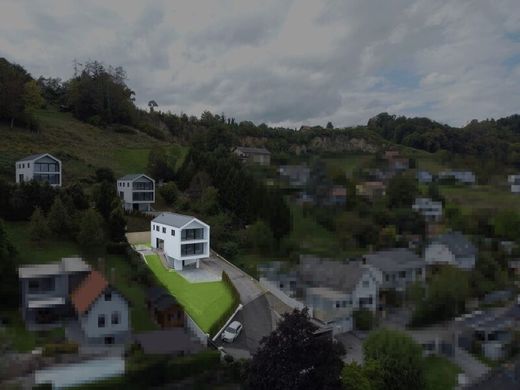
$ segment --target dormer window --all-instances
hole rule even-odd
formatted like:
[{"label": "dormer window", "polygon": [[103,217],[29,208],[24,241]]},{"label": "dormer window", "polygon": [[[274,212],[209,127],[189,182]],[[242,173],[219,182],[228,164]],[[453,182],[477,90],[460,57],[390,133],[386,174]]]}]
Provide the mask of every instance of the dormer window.
[{"label": "dormer window", "polygon": [[111,301],[112,296],[111,292],[106,292],[104,295],[105,301]]}]

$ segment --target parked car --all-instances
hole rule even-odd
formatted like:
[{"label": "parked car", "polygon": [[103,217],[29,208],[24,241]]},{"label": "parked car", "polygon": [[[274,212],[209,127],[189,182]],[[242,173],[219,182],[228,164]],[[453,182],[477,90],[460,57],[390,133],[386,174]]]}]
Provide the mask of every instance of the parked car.
[{"label": "parked car", "polygon": [[223,332],[221,336],[222,340],[230,343],[234,341],[239,335],[242,329],[242,325],[241,323],[237,321],[233,321]]}]

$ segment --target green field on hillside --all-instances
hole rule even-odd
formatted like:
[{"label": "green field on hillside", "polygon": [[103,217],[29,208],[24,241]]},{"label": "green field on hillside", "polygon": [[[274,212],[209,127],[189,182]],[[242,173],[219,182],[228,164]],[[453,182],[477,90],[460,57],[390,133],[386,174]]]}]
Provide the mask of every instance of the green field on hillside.
[{"label": "green field on hillside", "polygon": [[458,186],[440,186],[440,190],[443,196],[450,202],[464,209],[468,208],[473,209],[495,209],[520,210],[520,195],[511,193],[507,187],[500,187],[489,185],[465,186],[460,185]]},{"label": "green field on hillside", "polygon": [[187,152],[187,148],[164,141],[160,141],[138,131],[133,134],[115,132],[114,130],[95,127],[75,119],[72,114],[59,112],[53,109],[38,110],[36,115],[41,124],[41,131],[37,133],[17,128],[11,129],[5,124],[0,125],[0,176],[12,181],[14,174],[14,162],[19,158],[32,154],[43,152],[50,152],[62,160],[63,166],[64,183],[80,180],[94,173],[95,169],[101,167],[110,167],[118,175],[144,171],[147,163],[149,150],[154,147],[164,147],[176,157],[178,166],[181,164]]},{"label": "green field on hillside", "polygon": [[233,302],[233,298],[232,293],[223,281],[199,283],[190,283],[175,271],[166,269],[157,255],[147,255],[146,258],[147,263],[158,279],[183,306],[186,311],[204,332],[208,332],[214,323],[219,320],[223,313],[230,309]]}]

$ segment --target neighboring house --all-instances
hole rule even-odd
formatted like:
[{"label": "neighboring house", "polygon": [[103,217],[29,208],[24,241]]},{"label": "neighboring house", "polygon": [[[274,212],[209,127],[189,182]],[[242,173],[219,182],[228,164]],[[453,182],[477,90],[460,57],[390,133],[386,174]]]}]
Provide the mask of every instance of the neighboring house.
[{"label": "neighboring house", "polygon": [[193,265],[199,269],[200,260],[209,257],[210,249],[210,228],[207,224],[192,216],[166,212],[159,215],[151,221],[151,247],[163,251],[168,265],[176,270],[183,270],[184,267]]},{"label": "neighboring house", "polygon": [[271,153],[267,149],[263,148],[249,147],[244,147],[240,146],[233,149],[233,153],[239,157],[242,162],[248,162],[255,163],[261,165],[266,166],[270,165],[270,161]]},{"label": "neighboring house", "polygon": [[37,154],[26,157],[20,160],[16,161],[16,183],[27,182],[33,180],[42,183],[46,182],[53,187],[60,187],[62,184],[62,168],[61,161],[55,157],[47,153],[42,154]]},{"label": "neighboring house", "polygon": [[164,287],[155,286],[148,289],[146,300],[146,304],[151,316],[161,328],[182,327],[184,326],[185,317],[183,308],[177,301]]},{"label": "neighboring house", "polygon": [[423,216],[427,222],[438,222],[442,219],[443,213],[443,207],[442,202],[438,201],[434,201],[429,198],[416,198],[412,208]]},{"label": "neighboring house", "polygon": [[425,261],[410,250],[405,248],[395,248],[364,255],[363,262],[371,268],[376,276],[381,290],[394,290],[398,292],[404,292],[411,283],[418,282],[424,282],[425,278]]},{"label": "neighboring house", "polygon": [[508,262],[508,266],[511,273],[512,274],[518,277],[520,277],[520,259],[513,259],[515,260],[511,260]]},{"label": "neighboring house", "polygon": [[[353,330],[353,312],[363,308],[374,312],[377,308],[378,290],[376,278],[370,269],[357,261],[347,262],[323,259],[310,255],[302,255],[298,266],[292,271],[283,274],[279,268],[271,269],[264,267],[258,271],[262,272],[260,282],[284,302],[294,302],[299,307],[308,307],[313,319],[323,326],[332,328],[334,335]],[[285,294],[286,298],[279,296]]]},{"label": "neighboring house", "polygon": [[56,326],[61,326],[61,321],[70,316],[70,293],[87,277],[91,267],[80,258],[63,258],[60,262],[44,264],[37,264],[18,267],[18,273],[20,281],[21,297],[21,308],[22,316],[28,328],[42,328]]},{"label": "neighboring house", "polygon": [[142,350],[145,354],[160,355],[166,355],[183,356],[193,354],[200,352],[204,349],[203,345],[194,337],[191,336],[188,331],[182,328],[171,328],[173,329],[151,331],[138,334],[134,337],[136,343]]},{"label": "neighboring house", "polygon": [[358,195],[368,198],[370,200],[374,200],[381,197],[385,195],[386,191],[386,186],[383,182],[379,181],[369,181],[371,182],[366,182],[356,185],[356,191]]},{"label": "neighboring house", "polygon": [[291,186],[296,187],[302,187],[306,186],[309,180],[310,174],[310,168],[305,165],[281,165],[278,171],[281,176],[286,179]]},{"label": "neighboring house", "polygon": [[385,152],[384,157],[387,160],[388,164],[390,170],[395,171],[400,171],[407,170],[409,167],[409,159],[401,156],[400,152],[396,150],[389,150]]},{"label": "neighboring house", "polygon": [[431,183],[433,180],[433,176],[430,172],[426,171],[422,170],[424,171],[419,171],[417,172],[416,177],[419,183],[425,183],[423,184]]},{"label": "neighboring house", "polygon": [[466,270],[470,270],[474,268],[478,253],[477,249],[473,243],[460,232],[449,232],[433,239],[430,244],[426,247],[424,256],[427,265],[448,264]]},{"label": "neighboring house", "polygon": [[475,184],[476,182],[476,177],[474,173],[470,171],[444,171],[439,173],[438,178],[441,180],[452,179],[460,183],[467,184]]},{"label": "neighboring house", "polygon": [[500,241],[498,244],[499,249],[505,253],[509,255],[512,255],[513,251],[519,246],[513,241]]},{"label": "neighboring house", "polygon": [[142,174],[130,174],[117,179],[117,188],[118,194],[123,204],[124,209],[128,211],[151,211],[151,206],[155,201],[155,180],[146,175]]},{"label": "neighboring house", "polygon": [[79,324],[85,341],[91,344],[118,344],[126,342],[130,336],[131,329],[130,325],[129,304],[126,298],[112,286],[108,282],[100,272],[96,271],[92,271],[74,291],[71,295],[71,301],[77,315]]},{"label": "neighboring house", "polygon": [[346,187],[342,186],[333,186],[329,189],[329,193],[327,198],[324,203],[328,206],[332,206],[341,207],[346,205],[347,199],[347,191]]},{"label": "neighboring house", "polygon": [[510,191],[513,193],[520,193],[520,174],[516,174],[514,175],[509,175],[508,178],[508,182],[510,186]]}]

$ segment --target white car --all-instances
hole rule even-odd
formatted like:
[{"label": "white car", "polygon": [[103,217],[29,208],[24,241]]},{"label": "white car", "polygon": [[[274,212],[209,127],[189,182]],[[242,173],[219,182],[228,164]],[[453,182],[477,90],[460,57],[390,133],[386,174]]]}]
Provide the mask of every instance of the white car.
[{"label": "white car", "polygon": [[238,337],[242,329],[242,325],[241,323],[237,321],[233,321],[223,332],[221,335],[221,338],[223,341],[231,343],[232,342]]}]

